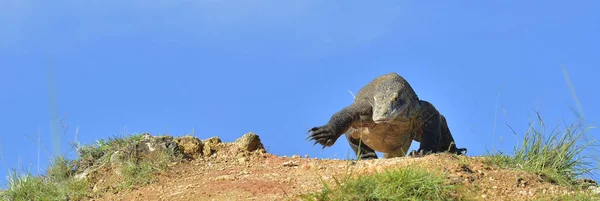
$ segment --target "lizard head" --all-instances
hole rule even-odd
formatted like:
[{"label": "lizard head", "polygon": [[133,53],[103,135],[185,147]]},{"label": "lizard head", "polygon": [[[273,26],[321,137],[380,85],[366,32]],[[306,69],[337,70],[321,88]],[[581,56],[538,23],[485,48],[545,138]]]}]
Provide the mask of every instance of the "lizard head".
[{"label": "lizard head", "polygon": [[391,121],[400,116],[408,117],[408,107],[412,101],[418,100],[415,93],[411,90],[402,84],[398,82],[387,82],[382,84],[375,89],[372,106],[373,110],[372,118],[375,123],[382,123]]}]

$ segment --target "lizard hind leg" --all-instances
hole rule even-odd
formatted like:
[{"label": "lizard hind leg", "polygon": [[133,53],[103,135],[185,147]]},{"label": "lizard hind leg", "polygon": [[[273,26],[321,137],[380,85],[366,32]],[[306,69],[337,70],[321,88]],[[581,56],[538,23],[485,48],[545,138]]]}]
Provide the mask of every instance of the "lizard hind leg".
[{"label": "lizard hind leg", "polygon": [[440,151],[447,152],[454,154],[463,155],[467,152],[466,148],[457,148],[457,147],[450,131],[447,124],[447,121],[443,115],[440,115],[441,125],[441,134]]},{"label": "lizard hind leg", "polygon": [[378,158],[375,151],[374,150],[363,143],[358,139],[353,138],[351,134],[347,132],[346,136],[350,146],[353,150],[357,157],[361,159],[361,160],[376,159]]},{"label": "lizard hind leg", "polygon": [[421,127],[416,129],[420,131],[420,146],[418,152],[425,154],[436,153],[440,152],[440,146],[442,138],[441,117],[439,113],[432,104],[422,100],[422,111],[423,117],[426,117]]}]

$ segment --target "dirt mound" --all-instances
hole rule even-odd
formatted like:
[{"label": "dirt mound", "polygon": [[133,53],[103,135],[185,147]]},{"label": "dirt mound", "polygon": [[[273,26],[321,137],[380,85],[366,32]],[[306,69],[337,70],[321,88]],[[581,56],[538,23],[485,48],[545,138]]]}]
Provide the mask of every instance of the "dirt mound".
[{"label": "dirt mound", "polygon": [[417,166],[440,172],[446,175],[448,184],[456,184],[464,187],[455,192],[454,198],[470,200],[528,200],[549,197],[546,195],[567,195],[575,192],[566,187],[547,182],[539,175],[521,171],[503,169],[486,164],[483,157],[457,156],[443,153],[414,158],[410,157],[361,161],[331,160],[295,156],[289,157],[276,156],[265,152],[259,137],[253,133],[249,133],[233,142],[223,142],[217,137],[200,140],[191,136],[172,138],[177,148],[184,156],[183,160],[171,163],[165,171],[158,172],[155,179],[145,184],[126,190],[119,190],[113,186],[119,182],[119,177],[115,175],[109,166],[104,167],[94,176],[96,196],[92,200],[284,200],[288,199],[297,200],[300,195],[321,190],[323,182],[334,184],[334,178],[342,178],[348,171],[354,176],[375,173],[395,168],[410,166]]}]

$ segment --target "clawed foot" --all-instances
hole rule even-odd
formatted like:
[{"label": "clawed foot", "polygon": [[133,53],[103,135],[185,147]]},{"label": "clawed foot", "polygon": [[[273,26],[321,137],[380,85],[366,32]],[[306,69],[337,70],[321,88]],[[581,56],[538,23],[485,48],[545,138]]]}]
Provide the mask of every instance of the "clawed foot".
[{"label": "clawed foot", "polygon": [[411,157],[421,157],[431,154],[431,152],[430,151],[426,152],[422,150],[417,151],[415,150],[411,150],[413,151],[409,152],[408,156]]},{"label": "clawed foot", "polygon": [[[411,150],[413,151],[409,152],[408,156],[413,157],[423,157],[423,156],[431,154],[433,152],[425,152],[422,150],[417,151],[415,150]],[[467,149],[465,148],[458,148],[456,152],[457,155],[465,155],[467,153]]]},{"label": "clawed foot", "polygon": [[467,149],[465,148],[458,148],[457,151],[457,155],[466,155],[467,151]]},{"label": "clawed foot", "polygon": [[320,144],[323,145],[323,149],[326,147],[331,147],[335,142],[339,136],[335,133],[334,129],[330,126],[328,125],[324,125],[326,126],[315,127],[311,128],[308,132],[308,133],[313,132],[306,139],[310,140],[314,140],[316,142],[312,145]]}]

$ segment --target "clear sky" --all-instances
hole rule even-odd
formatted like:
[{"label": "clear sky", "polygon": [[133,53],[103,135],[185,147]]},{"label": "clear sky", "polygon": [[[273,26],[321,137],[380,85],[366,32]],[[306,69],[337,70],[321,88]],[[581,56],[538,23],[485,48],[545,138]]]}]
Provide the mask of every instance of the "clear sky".
[{"label": "clear sky", "polygon": [[[576,118],[574,111],[579,110],[560,67],[566,67],[587,122],[596,122],[599,118],[598,74],[600,66],[600,3],[596,1],[473,1],[459,3],[455,1],[321,1],[313,0],[291,1],[269,0],[249,1],[185,0],[62,1],[0,0],[0,120],[1,175],[6,175],[10,168],[27,168],[36,174],[38,147],[34,139],[39,129],[43,146],[40,151],[42,172],[52,154],[73,153],[67,143],[74,141],[76,128],[80,143],[92,143],[98,139],[132,133],[183,135],[193,131],[201,139],[219,135],[224,141],[231,141],[250,131],[259,134],[268,151],[278,155],[306,154],[321,158],[345,158],[354,156],[343,137],[334,146],[323,150],[305,140],[307,129],[327,123],[331,115],[352,102],[351,94],[377,76],[394,71],[408,80],[421,98],[434,104],[446,118],[458,146],[468,148],[468,155],[481,155],[493,148],[510,152],[539,110],[550,127]],[[58,120],[65,115],[70,128],[66,134],[62,133]],[[599,131],[593,130],[588,135],[597,135]],[[4,188],[6,181],[3,177],[0,183]],[[507,125],[517,131],[516,136]]]}]

